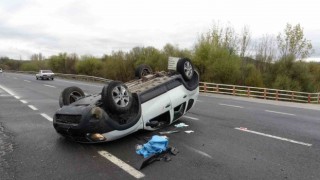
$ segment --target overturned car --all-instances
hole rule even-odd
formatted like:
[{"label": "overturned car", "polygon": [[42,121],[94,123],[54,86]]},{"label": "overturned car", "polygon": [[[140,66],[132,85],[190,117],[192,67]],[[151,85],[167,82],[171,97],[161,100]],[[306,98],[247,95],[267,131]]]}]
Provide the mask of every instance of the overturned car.
[{"label": "overturned car", "polygon": [[146,65],[142,65],[138,66],[135,72],[137,79],[124,83],[117,81],[111,81],[105,84],[100,94],[86,95],[79,87],[69,87],[63,90],[59,99],[60,109],[58,109],[53,118],[53,125],[57,132],[63,136],[79,142],[95,143],[115,140],[142,129],[149,130],[155,130],[165,126],[169,125],[177,120],[193,107],[199,94],[199,75],[188,58],[181,58],[169,57],[168,66],[168,72],[159,72],[153,73],[150,67]]}]

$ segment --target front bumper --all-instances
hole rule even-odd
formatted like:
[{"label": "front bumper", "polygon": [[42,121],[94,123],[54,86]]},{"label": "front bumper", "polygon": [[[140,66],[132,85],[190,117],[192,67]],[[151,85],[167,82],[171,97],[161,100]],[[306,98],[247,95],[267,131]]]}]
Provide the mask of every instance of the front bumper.
[{"label": "front bumper", "polygon": [[112,130],[106,123],[109,117],[103,113],[98,118],[91,113],[92,107],[90,106],[85,107],[73,106],[65,107],[57,111],[53,118],[53,125],[56,131],[63,136],[78,142],[89,143],[93,143],[109,141],[106,137],[102,138],[102,134],[112,131]]}]

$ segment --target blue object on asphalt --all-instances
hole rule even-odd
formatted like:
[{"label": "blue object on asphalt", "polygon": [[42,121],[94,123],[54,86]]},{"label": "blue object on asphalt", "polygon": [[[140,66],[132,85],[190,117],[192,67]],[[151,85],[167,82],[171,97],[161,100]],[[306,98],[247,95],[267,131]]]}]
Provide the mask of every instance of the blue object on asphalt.
[{"label": "blue object on asphalt", "polygon": [[160,153],[166,150],[167,150],[168,143],[168,139],[163,136],[154,135],[153,137],[152,135],[152,139],[145,144],[144,144],[142,148],[136,150],[136,153],[145,157],[143,158],[148,158],[150,156],[154,154]]}]

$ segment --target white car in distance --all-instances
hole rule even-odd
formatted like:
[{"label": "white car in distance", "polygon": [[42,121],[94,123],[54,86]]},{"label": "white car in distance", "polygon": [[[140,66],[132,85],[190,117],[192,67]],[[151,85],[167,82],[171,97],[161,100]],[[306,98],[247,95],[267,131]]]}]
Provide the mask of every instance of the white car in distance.
[{"label": "white car in distance", "polygon": [[36,79],[39,80],[39,79],[44,80],[42,79],[54,80],[54,73],[50,70],[40,70],[38,74],[36,74]]}]

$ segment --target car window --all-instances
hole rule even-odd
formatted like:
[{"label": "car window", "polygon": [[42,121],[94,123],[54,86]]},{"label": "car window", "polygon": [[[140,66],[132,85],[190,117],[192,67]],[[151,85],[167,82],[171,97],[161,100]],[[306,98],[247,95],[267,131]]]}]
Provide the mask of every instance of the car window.
[{"label": "car window", "polygon": [[52,73],[52,71],[50,70],[43,70],[42,73]]}]

